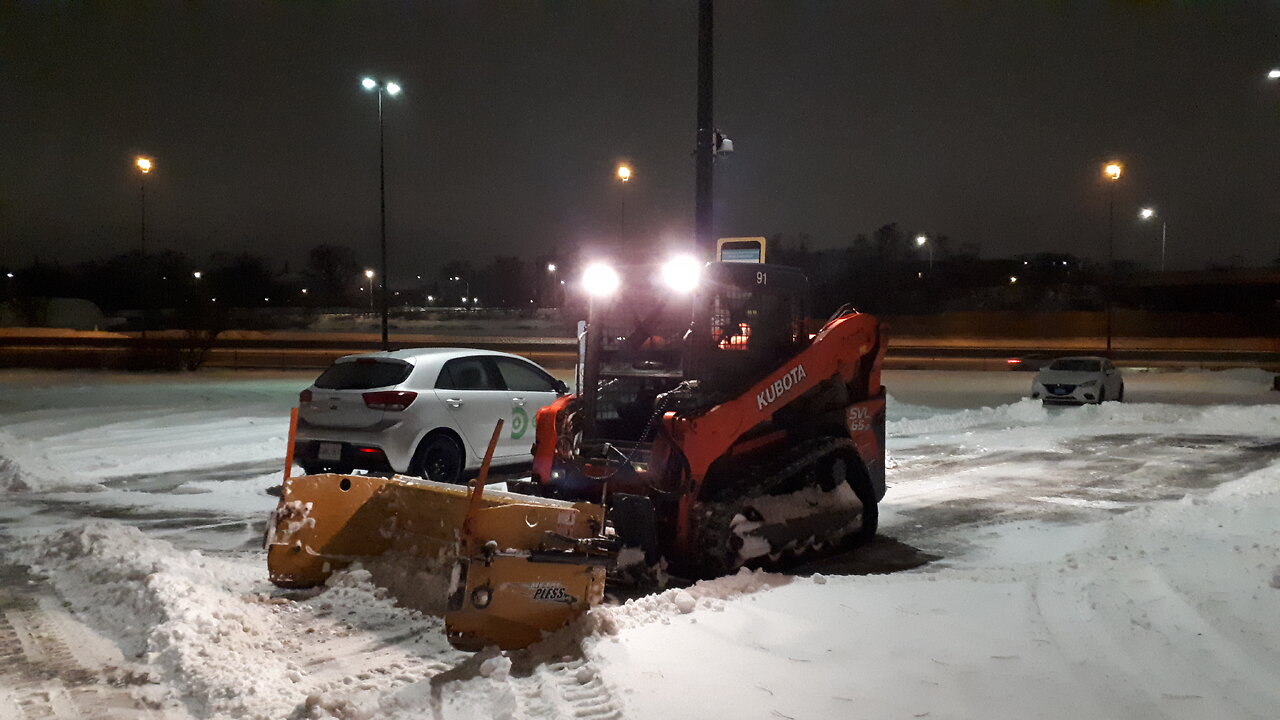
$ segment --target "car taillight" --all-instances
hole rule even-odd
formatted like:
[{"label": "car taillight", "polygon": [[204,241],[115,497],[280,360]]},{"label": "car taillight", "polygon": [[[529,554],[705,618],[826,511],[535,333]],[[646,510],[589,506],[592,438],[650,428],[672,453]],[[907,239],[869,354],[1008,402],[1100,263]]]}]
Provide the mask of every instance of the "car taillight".
[{"label": "car taillight", "polygon": [[363,393],[362,398],[369,409],[392,411],[404,411],[416,398],[418,393],[407,391],[383,391],[379,392]]},{"label": "car taillight", "polygon": [[310,403],[312,400],[312,393],[309,389],[305,389],[299,393],[299,399],[300,403]]}]

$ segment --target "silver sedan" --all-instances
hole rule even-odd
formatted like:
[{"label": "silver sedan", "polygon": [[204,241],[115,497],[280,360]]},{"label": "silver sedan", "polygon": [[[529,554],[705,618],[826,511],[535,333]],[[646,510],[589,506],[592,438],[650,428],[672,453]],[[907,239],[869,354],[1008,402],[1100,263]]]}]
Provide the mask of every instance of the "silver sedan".
[{"label": "silver sedan", "polygon": [[1032,399],[1040,399],[1046,404],[1070,404],[1101,403],[1109,400],[1124,401],[1124,383],[1120,372],[1109,359],[1095,356],[1058,358],[1041,369],[1032,383],[1031,394]]}]

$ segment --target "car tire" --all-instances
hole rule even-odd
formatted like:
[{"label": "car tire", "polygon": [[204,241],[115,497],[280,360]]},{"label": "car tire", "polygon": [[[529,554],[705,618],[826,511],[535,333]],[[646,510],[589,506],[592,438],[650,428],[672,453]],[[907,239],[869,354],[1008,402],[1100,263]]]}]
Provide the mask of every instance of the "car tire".
[{"label": "car tire", "polygon": [[1124,396],[1125,388],[1123,382],[1119,388],[1118,394],[1116,400],[1118,402],[1124,402]]},{"label": "car tire", "polygon": [[458,442],[444,432],[437,432],[424,439],[419,446],[410,468],[411,474],[438,482],[461,484],[465,467],[463,450]]},{"label": "car tire", "polygon": [[1107,401],[1106,388],[1102,387],[1099,392],[1097,403],[1101,404]]}]

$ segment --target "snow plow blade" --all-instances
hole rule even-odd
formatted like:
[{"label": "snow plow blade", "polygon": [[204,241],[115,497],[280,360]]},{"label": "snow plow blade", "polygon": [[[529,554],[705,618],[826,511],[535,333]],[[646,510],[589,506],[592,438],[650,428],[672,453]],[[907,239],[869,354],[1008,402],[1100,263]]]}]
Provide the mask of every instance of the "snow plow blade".
[{"label": "snow plow blade", "polygon": [[266,540],[269,580],[280,587],[305,588],[324,584],[332,573],[358,562],[404,606],[444,617],[450,642],[461,649],[476,650],[492,644],[508,650],[525,646],[574,619],[603,597],[605,569],[616,553],[604,535],[604,509],[597,505],[526,496],[487,489],[473,502],[468,488],[413,478],[326,474],[287,478],[279,504],[271,519]]}]

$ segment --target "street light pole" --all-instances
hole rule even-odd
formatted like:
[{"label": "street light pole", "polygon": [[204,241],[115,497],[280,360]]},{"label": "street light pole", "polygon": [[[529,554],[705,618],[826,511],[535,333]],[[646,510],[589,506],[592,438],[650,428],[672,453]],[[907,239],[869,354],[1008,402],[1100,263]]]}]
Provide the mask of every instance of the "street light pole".
[{"label": "street light pole", "polygon": [[390,350],[388,334],[388,298],[387,265],[386,222],[385,182],[384,124],[383,105],[383,90],[379,87],[378,98],[379,143],[380,199],[380,260],[381,274],[380,278],[381,324],[381,338],[383,351]]},{"label": "street light pole", "polygon": [[380,272],[381,338],[383,350],[390,350],[388,327],[389,304],[386,226],[384,127],[383,100],[384,94],[395,96],[402,90],[397,83],[367,77],[362,80],[363,87],[368,90],[376,90],[378,99],[379,155],[380,190]]},{"label": "street light pole", "polygon": [[1107,245],[1107,259],[1105,292],[1106,318],[1106,355],[1110,356],[1112,348],[1112,287],[1114,258],[1113,254],[1114,236],[1114,210],[1115,188],[1116,183],[1123,174],[1123,164],[1114,161],[1105,165],[1103,172],[1105,177],[1110,181]]},{"label": "street light pole", "polygon": [[1166,251],[1167,229],[1167,221],[1162,219],[1161,246],[1161,271],[1162,273],[1166,271]]},{"label": "street light pole", "polygon": [[695,243],[697,256],[705,260],[712,259],[715,253],[715,243],[713,223],[713,164],[715,152],[713,108],[713,32],[714,0],[699,0],[698,5],[697,102],[696,118],[697,122],[695,154]]},{"label": "street light pole", "polygon": [[146,269],[146,227],[145,223],[146,197],[146,178],[154,166],[153,159],[143,156],[137,156],[134,165],[142,174],[140,181],[140,262],[142,266],[142,275],[140,284],[142,291],[142,319],[141,338],[146,339],[150,300],[149,283],[150,279]]},{"label": "street light pole", "polygon": [[464,279],[459,276],[453,276],[449,280],[462,283],[464,287],[463,305],[465,306],[467,302],[467,298],[471,295],[470,290],[469,281]]},{"label": "street light pole", "polygon": [[926,235],[921,234],[916,237],[916,241],[917,247],[926,247],[928,254],[928,268],[931,273],[933,269],[934,255],[933,246]]},{"label": "street light pole", "polygon": [[[1161,215],[1161,253],[1160,270],[1162,273],[1166,271],[1167,222]],[[1157,217],[1156,209],[1149,207],[1141,209],[1139,214],[1141,219],[1146,220]]]},{"label": "street light pole", "polygon": [[624,245],[626,241],[625,230],[625,212],[626,186],[631,178],[632,170],[630,166],[624,163],[619,165],[616,171],[616,175],[622,184],[622,187],[619,192],[620,196],[620,243]]}]

